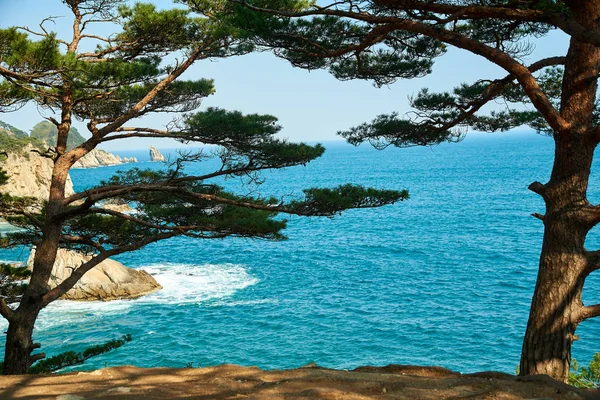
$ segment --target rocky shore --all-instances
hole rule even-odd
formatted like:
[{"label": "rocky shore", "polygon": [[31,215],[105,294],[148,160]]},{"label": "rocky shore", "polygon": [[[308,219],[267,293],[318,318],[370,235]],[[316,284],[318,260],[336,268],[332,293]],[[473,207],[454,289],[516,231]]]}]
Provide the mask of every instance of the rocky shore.
[{"label": "rocky shore", "polygon": [[[145,271],[128,268],[122,264],[112,259],[106,259],[84,275],[71,289],[59,299],[65,300],[88,301],[106,301],[122,299],[133,299],[162,289],[161,285],[149,274]],[[71,273],[92,257],[81,253],[64,249],[59,249],[49,283],[49,289],[54,288],[71,275]],[[27,263],[28,268],[32,269],[35,249],[32,249]]]},{"label": "rocky shore", "polygon": [[[92,301],[99,300],[105,301],[136,298],[156,291],[162,288],[153,277],[144,271],[131,269],[111,259],[107,259],[84,275],[74,287],[60,298],[67,300]],[[7,193],[13,196],[22,196],[33,197],[43,200],[48,198],[53,166],[53,162],[50,158],[44,157],[33,150],[33,146],[29,145],[21,151],[9,153],[2,165],[9,178],[7,182],[0,187],[0,193]],[[51,289],[59,284],[70,275],[70,273],[92,257],[77,252],[61,249],[58,254],[49,284]],[[124,159],[101,150],[94,150],[78,162],[80,168],[88,168],[108,165],[121,164],[125,162],[138,162],[134,159]],[[106,204],[106,208],[124,212],[130,211],[129,207],[125,204],[118,205]],[[68,197],[74,193],[72,180],[68,177],[65,193]],[[0,234],[15,229],[0,219]],[[33,268],[33,257],[36,250],[32,250],[28,262],[29,268]]]},{"label": "rocky shore", "polygon": [[125,157],[123,158],[117,155],[112,154],[100,149],[95,149],[74,164],[72,168],[94,168],[103,166],[107,166],[118,165],[126,163],[136,163],[139,161],[134,157],[129,158]]}]

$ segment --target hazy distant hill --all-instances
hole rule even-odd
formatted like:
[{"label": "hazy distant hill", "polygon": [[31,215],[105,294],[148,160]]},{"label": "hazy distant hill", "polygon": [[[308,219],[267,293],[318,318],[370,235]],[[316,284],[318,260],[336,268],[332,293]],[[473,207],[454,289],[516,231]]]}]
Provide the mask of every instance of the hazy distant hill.
[{"label": "hazy distant hill", "polygon": [[[57,127],[49,121],[42,121],[34,126],[31,131],[30,137],[38,140],[52,147],[56,146],[58,131]],[[86,139],[78,132],[76,128],[71,127],[67,141],[67,148],[71,149],[83,143]]]},{"label": "hazy distant hill", "polygon": [[17,138],[26,138],[28,137],[27,133],[9,124],[2,121],[0,121],[0,134],[2,134]]},{"label": "hazy distant hill", "polygon": [[[40,149],[45,149],[56,146],[58,131],[55,125],[47,121],[43,121],[35,125],[32,130],[30,135],[4,122],[0,121],[0,155],[4,153],[21,153],[31,145]],[[73,165],[73,168],[93,168],[103,166],[116,165],[127,163],[137,162],[136,157],[124,158],[112,154],[100,149],[94,149],[88,154]],[[71,128],[67,143],[67,148],[71,149],[86,141],[79,133],[76,128]],[[4,160],[0,159],[0,163]]]},{"label": "hazy distant hill", "polygon": [[[32,144],[36,147],[52,147],[56,146],[58,131],[55,125],[48,121],[43,121],[35,125],[29,136],[26,132],[0,120],[0,150],[11,152],[21,149],[27,145]],[[86,140],[79,133],[76,128],[71,128],[67,143],[67,147],[70,149],[77,146]]]},{"label": "hazy distant hill", "polygon": [[[31,138],[23,131],[13,126],[2,121],[0,121],[0,152],[5,153],[21,152],[24,149],[29,145],[33,146],[40,149],[45,148],[45,144],[36,139]],[[4,160],[0,160],[0,162]]]}]

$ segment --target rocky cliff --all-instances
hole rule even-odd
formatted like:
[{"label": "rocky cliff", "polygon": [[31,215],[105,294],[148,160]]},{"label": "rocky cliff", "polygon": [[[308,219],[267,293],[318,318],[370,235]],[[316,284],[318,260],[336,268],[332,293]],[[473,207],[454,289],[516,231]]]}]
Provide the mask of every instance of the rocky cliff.
[{"label": "rocky cliff", "polygon": [[[0,161],[0,166],[6,173],[8,180],[6,184],[0,186],[0,193],[7,193],[13,196],[25,196],[34,197],[42,199],[48,199],[49,193],[49,189],[53,166],[53,161],[48,158],[40,156],[39,153],[32,152],[33,146],[29,145],[21,151],[8,153],[8,155],[4,161]],[[66,190],[66,194],[70,195],[74,193],[72,181],[69,176],[67,181]]]},{"label": "rocky cliff", "polygon": [[[71,290],[60,298],[64,300],[92,301],[99,300],[105,301],[121,299],[133,299],[154,292],[162,288],[151,275],[144,271],[131,269],[116,261],[107,259],[86,273]],[[49,289],[54,288],[70,275],[73,270],[93,257],[69,250],[60,249],[51,274]],[[32,269],[35,250],[33,248],[28,260],[28,268]]]},{"label": "rocky cliff", "polygon": [[156,162],[162,162],[166,161],[165,157],[160,153],[158,149],[153,146],[150,146],[149,152],[150,152],[151,161]]},{"label": "rocky cliff", "polygon": [[118,164],[128,163],[139,162],[135,157],[127,158],[128,157],[122,158],[117,155],[112,154],[100,149],[95,149],[74,164],[73,168],[93,168],[103,166],[120,165]]},{"label": "rocky cliff", "polygon": [[[9,179],[7,183],[0,186],[0,193],[7,193],[14,196],[28,196],[43,199],[47,199],[49,194],[49,188],[53,165],[52,159],[40,156],[38,152],[32,152],[33,145],[29,145],[19,151],[14,151],[8,152],[8,156],[4,161],[0,160],[0,168],[5,172]],[[76,163],[73,168],[91,168],[103,166],[115,165],[132,162],[137,162],[136,158],[122,158],[99,149],[95,149]],[[67,183],[66,193],[69,195],[74,194],[72,182],[69,176]]]}]

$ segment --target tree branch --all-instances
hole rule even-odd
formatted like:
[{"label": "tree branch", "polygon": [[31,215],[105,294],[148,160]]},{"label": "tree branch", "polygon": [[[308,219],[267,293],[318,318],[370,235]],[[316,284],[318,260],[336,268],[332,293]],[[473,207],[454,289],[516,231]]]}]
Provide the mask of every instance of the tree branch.
[{"label": "tree branch", "polygon": [[82,40],[83,38],[94,39],[110,43],[110,40],[106,38],[97,35],[87,34],[82,34],[81,36]]},{"label": "tree branch", "polygon": [[138,42],[130,42],[124,43],[110,47],[98,52],[91,52],[81,53],[77,55],[78,59],[82,58],[101,59],[105,56],[109,54],[114,53],[118,51],[126,49],[131,46],[134,46]]},{"label": "tree branch", "polygon": [[[444,131],[454,127],[465,121],[471,117],[485,105],[499,96],[504,88],[512,82],[516,78],[511,74],[502,79],[491,82],[487,88],[484,96],[480,99],[472,102],[468,104],[468,110],[461,112],[458,117],[436,128],[438,131]],[[567,58],[560,56],[556,57],[551,57],[537,61],[528,67],[529,71],[533,73],[550,66],[564,64]]]},{"label": "tree branch", "polygon": [[[65,199],[65,204],[68,205],[79,200],[86,199],[87,203],[78,207],[87,209],[98,201],[123,195],[130,192],[129,190],[140,185],[107,185],[98,188],[87,190],[83,192],[75,194]],[[267,169],[279,169],[284,167],[277,167],[267,165],[263,166],[247,166],[231,169],[224,169],[208,174],[200,176],[185,176],[180,178],[176,178],[158,182],[152,185],[153,189],[149,191],[159,191],[161,187],[166,187],[176,185],[180,183],[206,180],[221,176],[229,175],[233,175],[246,172],[256,172]],[[70,210],[65,213],[70,216],[74,215]]]},{"label": "tree branch", "polygon": [[587,306],[583,306],[581,310],[581,316],[582,320],[596,317],[600,316],[600,304],[595,304],[597,305]]},{"label": "tree branch", "polygon": [[31,213],[23,209],[22,212],[23,215],[28,218],[29,221],[32,222],[33,225],[41,229],[43,226],[43,222],[38,219]]},{"label": "tree branch", "polygon": [[545,185],[537,181],[535,181],[528,186],[528,189],[541,196],[542,197],[546,196],[545,195],[546,189]]},{"label": "tree branch", "polygon": [[46,356],[46,354],[44,353],[39,353],[30,356],[30,362],[33,363],[37,361],[45,358]]},{"label": "tree branch", "polygon": [[[493,18],[497,19],[539,22],[549,22],[552,14],[538,10],[532,10],[520,9],[496,6],[463,6],[448,4],[441,4],[429,1],[415,0],[379,0],[374,3],[394,9],[402,11],[413,11],[432,12],[440,14],[452,15],[457,14],[468,16],[474,19]],[[250,9],[265,13],[287,17],[304,17],[316,15],[340,15],[346,13],[354,13],[358,14],[358,12],[346,11],[329,7],[314,6],[314,8],[303,12],[289,12],[259,7],[251,5],[245,0],[237,0],[236,3],[241,4]],[[392,17],[378,16],[365,13],[362,13],[377,23],[389,23],[397,20],[397,17]],[[347,1],[341,1],[336,4],[345,4],[350,3]]]},{"label": "tree branch", "polygon": [[394,24],[397,28],[425,35],[466,50],[479,55],[504,68],[517,79],[534,106],[542,115],[553,129],[559,134],[568,130],[570,126],[569,122],[564,120],[541,89],[531,71],[507,54],[499,50],[451,31],[437,28],[423,23],[405,20]]},{"label": "tree branch", "polygon": [[2,315],[5,319],[9,321],[9,322],[13,320],[15,315],[14,310],[11,309],[8,305],[3,298],[0,298],[0,315]]},{"label": "tree branch", "polygon": [[[86,193],[77,194],[68,198],[67,201],[71,202],[84,197],[88,197],[90,202],[95,202],[106,199],[134,193],[149,192],[158,192],[180,194],[189,198],[221,204],[227,204],[252,209],[274,212],[282,212],[292,214],[309,216],[309,214],[305,214],[289,210],[279,205],[264,205],[230,199],[210,194],[192,192],[184,187],[164,184],[141,184],[128,186],[114,185],[111,190],[109,186],[98,188],[104,190],[94,193],[90,191]],[[64,219],[66,214],[69,216],[80,214],[82,212],[72,209],[56,217]],[[175,179],[171,182],[180,182],[186,180],[200,180],[195,177],[186,177],[184,178]]]},{"label": "tree branch", "polygon": [[[370,33],[365,36],[365,40],[359,44],[328,52],[324,54],[313,55],[320,58],[331,57],[338,57],[342,55],[363,50],[384,40],[391,31],[400,30],[421,34],[481,56],[503,68],[517,79],[534,106],[542,115],[557,134],[569,131],[570,125],[559,113],[539,86],[531,71],[508,54],[502,51],[471,38],[435,25],[427,24],[419,21],[397,17],[388,17],[342,10],[320,9],[299,13],[290,13],[256,7],[250,5],[242,1],[245,6],[254,10],[287,17],[297,17],[317,15],[326,15],[362,21],[375,26]],[[415,4],[425,7],[433,2],[424,3],[408,0],[408,3]],[[520,14],[523,10],[507,9],[506,12]],[[523,17],[524,20],[531,21],[532,13],[526,13],[528,18]],[[498,7],[491,7],[490,12],[494,11]],[[460,10],[453,8],[451,14]],[[407,3],[401,0],[402,4]]]},{"label": "tree branch", "polygon": [[585,272],[585,276],[587,277],[593,272],[600,269],[600,251],[588,251],[586,254],[587,262],[587,266]]},{"label": "tree branch", "polygon": [[191,66],[201,53],[201,48],[197,48],[191,52],[191,53],[186,60],[162,80],[139,101],[127,111],[110,123],[99,130],[97,135],[101,138],[112,132],[116,129],[120,127],[125,123],[138,115],[147,104],[151,101],[170,84]]},{"label": "tree branch", "polygon": [[102,142],[127,138],[139,137],[166,138],[172,138],[187,139],[182,133],[176,133],[165,130],[155,129],[151,128],[133,127],[120,127],[116,129],[115,128],[114,132],[132,132],[130,133],[116,135],[106,136],[101,139],[101,143]]},{"label": "tree branch", "polygon": [[530,215],[542,221],[546,220],[545,219],[545,216],[541,214],[537,213],[533,213]]},{"label": "tree branch", "polygon": [[107,250],[103,246],[96,242],[88,238],[82,236],[66,235],[62,235],[60,238],[61,241],[66,243],[86,245],[92,247],[101,252]]},{"label": "tree branch", "polygon": [[[7,79],[12,79],[12,82],[16,84],[15,80],[17,81],[39,86],[51,88],[57,88],[58,86],[37,80],[53,74],[58,74],[63,71],[55,71],[47,73],[23,74],[12,71],[0,65],[0,75]],[[47,97],[51,97],[58,98],[58,96],[45,93],[43,95]]]},{"label": "tree branch", "polygon": [[91,208],[84,213],[86,214],[101,214],[108,215],[116,217],[150,228],[166,231],[176,231],[181,233],[192,230],[215,231],[214,229],[209,227],[196,225],[184,226],[175,226],[154,224],[150,222],[137,218],[131,215],[126,214],[116,211],[107,209],[99,208]]},{"label": "tree branch", "polygon": [[[458,17],[474,20],[481,19],[499,19],[509,21],[545,23],[556,27],[581,42],[600,46],[600,32],[590,30],[584,27],[568,16],[562,13],[495,6],[464,6],[448,4],[442,4],[430,1],[408,0],[379,0],[377,3],[399,10],[406,10],[439,13],[450,16],[440,23],[451,22]],[[253,10],[285,17],[303,17],[317,15],[329,15],[348,16],[348,12],[317,6],[313,9],[300,13],[287,12],[252,6],[245,0],[238,0],[237,3],[242,4],[246,7]],[[394,23],[398,18],[394,17],[376,16],[364,13],[359,14],[369,16],[369,23]]]}]

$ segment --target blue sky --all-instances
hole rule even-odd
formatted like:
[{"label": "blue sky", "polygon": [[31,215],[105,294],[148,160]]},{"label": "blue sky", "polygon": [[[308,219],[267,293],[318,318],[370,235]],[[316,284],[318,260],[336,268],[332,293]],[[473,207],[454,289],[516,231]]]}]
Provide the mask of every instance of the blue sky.
[{"label": "blue sky", "polygon": [[[239,110],[245,113],[265,113],[277,116],[283,128],[279,135],[294,141],[320,141],[341,140],[335,133],[372,119],[379,114],[397,111],[404,113],[410,110],[407,98],[415,94],[424,86],[436,91],[448,90],[462,82],[472,82],[479,78],[493,79],[507,75],[504,71],[485,60],[461,50],[451,48],[447,54],[437,60],[432,74],[424,78],[399,81],[390,86],[376,88],[368,81],[338,81],[325,71],[307,71],[292,67],[289,63],[267,53],[256,54],[213,61],[198,62],[184,75],[184,79],[210,78],[215,80],[216,93],[203,101],[201,109],[211,106]],[[55,30],[62,38],[70,38],[70,13],[60,0],[0,0],[0,28],[16,25],[37,28],[40,21],[49,16],[65,16],[57,19],[56,25],[48,24],[47,28]],[[568,43],[566,36],[557,31],[535,43],[536,49],[530,57],[529,62],[545,57],[565,54]],[[47,114],[41,112],[32,104],[18,111],[0,115],[0,119],[24,130],[28,131]],[[109,150],[146,148],[151,143],[160,148],[181,147],[179,143],[169,140],[153,140],[131,139],[127,141],[115,141],[102,147]],[[144,126],[161,128],[172,119],[168,115],[159,115],[144,119]],[[84,123],[76,121],[74,124],[85,137],[87,130]],[[156,0],[151,2],[165,8],[170,6],[171,2],[167,0]]]}]

